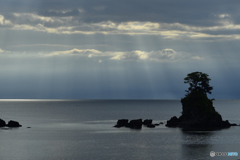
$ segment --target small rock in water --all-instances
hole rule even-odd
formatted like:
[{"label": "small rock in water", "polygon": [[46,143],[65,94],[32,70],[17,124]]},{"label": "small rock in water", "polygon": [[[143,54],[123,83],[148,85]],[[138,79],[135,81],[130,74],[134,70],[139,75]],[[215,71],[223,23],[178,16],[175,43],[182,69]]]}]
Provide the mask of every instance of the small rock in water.
[{"label": "small rock in water", "polygon": [[125,126],[125,128],[128,124],[128,119],[119,119],[117,122],[117,123],[114,127],[118,128],[123,127]]},{"label": "small rock in water", "polygon": [[152,124],[152,119],[146,119],[143,121],[143,125],[148,125]]},{"label": "small rock in water", "polygon": [[134,119],[136,120],[131,120],[129,123],[129,127],[132,129],[141,129],[142,127],[142,119]]},{"label": "small rock in water", "polygon": [[23,126],[19,124],[19,122],[11,120],[10,120],[7,125],[9,127],[21,127]]},{"label": "small rock in water", "polygon": [[137,119],[131,120],[129,123],[128,119],[119,119],[117,122],[117,123],[114,127],[118,128],[123,127],[125,127],[133,129],[142,129],[142,125],[144,125],[149,128],[155,128],[155,126],[159,126],[161,124],[152,124],[152,119],[145,119],[143,122],[142,119]]},{"label": "small rock in water", "polygon": [[6,122],[4,120],[0,119],[0,127],[5,127],[6,126]]},{"label": "small rock in water", "polygon": [[155,125],[151,124],[147,125],[148,128],[155,128]]}]

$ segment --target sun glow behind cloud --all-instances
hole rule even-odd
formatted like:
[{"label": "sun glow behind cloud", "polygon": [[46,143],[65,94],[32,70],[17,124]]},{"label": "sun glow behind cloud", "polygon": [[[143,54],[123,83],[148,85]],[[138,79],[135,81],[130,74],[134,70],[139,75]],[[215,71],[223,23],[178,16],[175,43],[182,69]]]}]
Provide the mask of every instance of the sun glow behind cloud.
[{"label": "sun glow behind cloud", "polygon": [[149,52],[137,50],[136,51],[116,52],[109,51],[103,52],[98,50],[92,49],[86,49],[82,50],[78,49],[75,48],[75,49],[63,51],[56,51],[52,52],[49,54],[44,54],[44,56],[84,56],[90,58],[99,58],[104,57],[109,60],[129,60],[133,61],[146,60],[160,62],[169,62],[180,61],[195,60],[203,60],[203,58],[198,56],[193,56],[192,58],[189,54],[185,53],[177,52],[172,49],[167,48],[159,51],[151,51]]}]

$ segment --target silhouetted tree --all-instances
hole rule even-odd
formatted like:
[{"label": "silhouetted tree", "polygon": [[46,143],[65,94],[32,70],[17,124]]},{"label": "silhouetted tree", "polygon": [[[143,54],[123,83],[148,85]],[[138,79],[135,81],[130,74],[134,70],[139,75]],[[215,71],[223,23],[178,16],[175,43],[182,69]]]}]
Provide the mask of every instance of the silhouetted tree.
[{"label": "silhouetted tree", "polygon": [[184,83],[189,83],[190,86],[187,91],[186,89],[187,95],[191,93],[192,92],[196,91],[200,91],[204,93],[205,94],[209,93],[209,94],[213,93],[210,91],[214,88],[213,87],[209,85],[209,81],[212,79],[208,78],[209,75],[205,73],[199,72],[191,72],[193,73],[189,73],[185,79],[184,77]]}]

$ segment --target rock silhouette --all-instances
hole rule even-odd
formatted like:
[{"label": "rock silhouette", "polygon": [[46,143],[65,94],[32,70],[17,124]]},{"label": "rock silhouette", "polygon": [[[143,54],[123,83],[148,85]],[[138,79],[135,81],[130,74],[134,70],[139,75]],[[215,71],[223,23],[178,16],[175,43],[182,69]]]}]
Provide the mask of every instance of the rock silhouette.
[{"label": "rock silhouette", "polygon": [[152,124],[152,119],[147,119],[143,121],[143,125],[148,125]]},{"label": "rock silhouette", "polygon": [[152,124],[145,125],[149,128],[155,128],[156,125]]},{"label": "rock silhouette", "polygon": [[223,121],[221,115],[217,112],[213,106],[213,99],[209,99],[207,96],[207,93],[211,93],[212,88],[208,83],[209,79],[207,74],[204,74],[200,72],[194,72],[190,74],[187,75],[189,76],[184,79],[186,84],[187,83],[191,83],[190,84],[189,90],[187,90],[187,95],[183,98],[181,99],[182,107],[182,115],[178,118],[175,116],[168,120],[166,126],[169,127],[179,127],[188,130],[213,130],[227,128],[237,124],[230,124],[227,120]]},{"label": "rock silhouette", "polygon": [[219,129],[228,128],[232,125],[228,122],[228,120],[224,121],[222,120],[222,116],[217,112],[213,106],[213,104],[212,100],[208,99],[206,95],[200,91],[195,91],[197,92],[193,92],[181,100],[182,106],[183,112],[182,110],[182,114],[178,119],[176,116],[172,117],[169,121],[168,120],[166,126],[171,127],[180,127],[184,129],[191,130],[214,130]]},{"label": "rock silhouette", "polygon": [[122,119],[118,120],[116,125],[114,127],[118,128],[127,126],[128,124],[128,119]]},{"label": "rock silhouette", "polygon": [[10,120],[6,126],[11,127],[21,127],[23,126],[19,124],[19,122],[11,120]]},{"label": "rock silhouette", "polygon": [[160,125],[158,124],[152,124],[152,121],[154,120],[150,119],[146,119],[143,121],[142,119],[138,119],[130,120],[130,121],[127,119],[120,119],[116,122],[118,123],[113,127],[119,128],[121,127],[125,127],[133,129],[140,129],[142,128],[142,124],[143,125],[149,128],[156,128],[154,127]]},{"label": "rock silhouette", "polygon": [[142,127],[142,119],[137,119],[135,120],[131,120],[128,125],[127,127],[129,127],[133,129],[141,129]]},{"label": "rock silhouette", "polygon": [[0,127],[5,127],[6,126],[6,122],[4,120],[0,119]]},{"label": "rock silhouette", "polygon": [[12,128],[13,127],[19,127],[23,126],[19,124],[19,122],[11,120],[7,123],[9,124],[6,124],[6,122],[4,120],[0,119],[0,127],[8,127]]}]

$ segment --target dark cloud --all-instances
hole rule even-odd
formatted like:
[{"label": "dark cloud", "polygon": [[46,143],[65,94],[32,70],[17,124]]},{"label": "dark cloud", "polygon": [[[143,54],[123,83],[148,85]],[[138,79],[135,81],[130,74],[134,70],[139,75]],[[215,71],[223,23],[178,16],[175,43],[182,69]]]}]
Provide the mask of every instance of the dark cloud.
[{"label": "dark cloud", "polygon": [[[79,16],[79,21],[90,22],[112,21],[115,22],[138,21],[146,21],[168,23],[178,23],[191,25],[198,26],[210,26],[217,25],[219,20],[217,16],[221,14],[227,14],[232,15],[233,21],[238,24],[239,22],[239,15],[238,6],[240,5],[240,1],[236,1],[214,0],[209,1],[205,0],[201,1],[183,0],[179,1],[175,0],[151,0],[147,1],[143,0],[124,0],[120,1],[112,0],[90,0],[86,1],[70,0],[66,1],[60,0],[40,0],[36,1],[24,0],[21,1],[13,0],[10,2],[1,2],[0,7],[2,14],[14,12],[37,12],[39,15],[46,16],[56,17]],[[79,9],[85,11],[82,13],[80,13]]]},{"label": "dark cloud", "polygon": [[[10,2],[1,2],[0,9],[0,27],[4,29],[8,27],[17,30],[31,30],[51,33],[64,34],[94,34],[98,33],[103,34],[107,33],[108,34],[154,34],[162,35],[166,38],[192,38],[196,37],[200,38],[213,40],[217,38],[226,38],[226,36],[218,37],[213,37],[217,35],[230,35],[239,34],[239,27],[235,25],[240,23],[239,19],[240,11],[238,11],[239,1],[228,1],[227,4],[225,0],[197,1],[184,0],[180,1],[172,0],[151,0],[147,1],[141,0],[124,0],[120,1],[100,0],[93,0],[83,1],[71,0],[67,1],[59,0],[53,0],[49,1],[45,0],[33,1],[26,0],[18,1],[14,0]],[[163,32],[165,31],[174,31],[174,34]],[[3,24],[4,22],[8,22],[8,24]],[[135,23],[127,23],[129,22],[137,22]],[[146,22],[150,22],[151,24],[147,24]]]},{"label": "dark cloud", "polygon": [[57,11],[45,10],[45,11],[43,10],[39,11],[38,14],[43,16],[50,17],[67,17],[74,16],[72,17],[79,16],[81,11],[78,9],[74,9],[70,11]]}]

